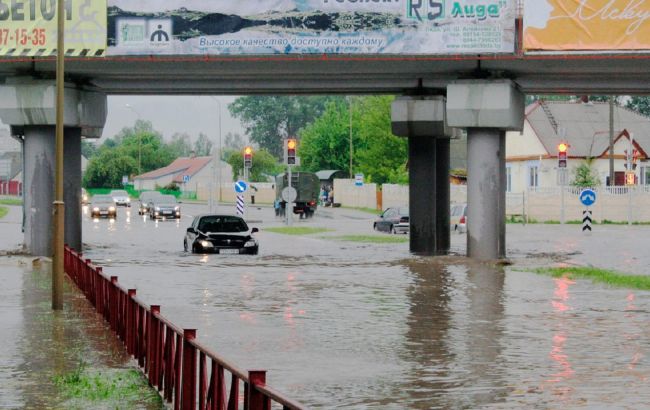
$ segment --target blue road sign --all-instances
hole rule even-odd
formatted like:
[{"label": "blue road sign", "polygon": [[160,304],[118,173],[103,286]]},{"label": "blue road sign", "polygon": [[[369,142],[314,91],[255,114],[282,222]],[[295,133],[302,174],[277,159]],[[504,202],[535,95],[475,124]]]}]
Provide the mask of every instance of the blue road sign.
[{"label": "blue road sign", "polygon": [[363,186],[364,182],[364,174],[360,173],[356,174],[355,175],[355,186]]},{"label": "blue road sign", "polygon": [[238,180],[234,185],[235,192],[239,193],[243,193],[247,190],[248,186],[248,185],[245,181],[241,180]]},{"label": "blue road sign", "polygon": [[183,178],[183,183],[189,183],[190,181],[190,175],[184,175]]},{"label": "blue road sign", "polygon": [[596,201],[596,192],[590,189],[584,189],[580,194],[580,200],[582,204],[586,206],[590,206],[594,204]]}]

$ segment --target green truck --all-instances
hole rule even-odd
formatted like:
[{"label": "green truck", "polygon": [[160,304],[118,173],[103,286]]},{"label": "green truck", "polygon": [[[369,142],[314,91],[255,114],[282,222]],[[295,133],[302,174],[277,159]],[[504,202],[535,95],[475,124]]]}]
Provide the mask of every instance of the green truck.
[{"label": "green truck", "polygon": [[[294,213],[300,215],[300,218],[308,218],[312,217],[317,208],[320,191],[320,181],[318,177],[315,173],[307,172],[295,172],[291,174],[291,185],[297,192],[297,197],[294,203]],[[276,200],[275,211],[277,216],[284,216],[287,204],[282,197],[282,190],[288,186],[287,179],[287,173],[283,173],[276,176],[275,181]]]}]

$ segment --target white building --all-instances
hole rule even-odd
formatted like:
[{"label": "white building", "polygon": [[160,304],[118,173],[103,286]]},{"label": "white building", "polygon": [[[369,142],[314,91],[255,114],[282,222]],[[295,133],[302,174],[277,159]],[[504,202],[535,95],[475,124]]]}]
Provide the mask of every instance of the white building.
[{"label": "white building", "polygon": [[232,184],[232,173],[231,166],[222,160],[219,167],[213,169],[213,157],[207,156],[205,157],[184,157],[178,158],[169,165],[165,167],[134,177],[134,188],[138,190],[153,190],[164,187],[172,183],[178,184],[182,192],[204,192],[208,190],[214,178],[215,182],[220,178],[222,187],[227,184]]},{"label": "white building", "polygon": [[[602,184],[606,184],[609,176],[609,103],[588,102],[538,101],[526,107],[524,128],[522,132],[507,132],[506,137],[506,162],[507,188],[508,192],[520,192],[554,187],[558,186],[558,146],[562,141],[569,144],[567,165],[569,184],[574,180],[576,168],[588,158],[593,158],[592,168],[597,174]],[[650,162],[647,161],[650,150],[650,119],[627,108],[615,106],[614,113],[614,157],[615,185],[625,185],[626,160],[626,151],[638,150],[639,161],[635,171],[637,184],[650,185]]]}]

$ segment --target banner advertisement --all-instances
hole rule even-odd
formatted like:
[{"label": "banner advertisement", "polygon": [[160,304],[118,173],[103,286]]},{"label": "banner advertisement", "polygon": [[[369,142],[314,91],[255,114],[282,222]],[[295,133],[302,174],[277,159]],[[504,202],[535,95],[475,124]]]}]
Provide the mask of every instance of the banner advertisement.
[{"label": "banner advertisement", "polygon": [[[56,54],[57,36],[57,0],[0,0],[0,56],[50,56]],[[107,34],[107,5],[106,0],[65,0],[65,41],[66,55],[102,56],[106,50]]]},{"label": "banner advertisement", "polygon": [[617,51],[650,50],[650,1],[640,0],[525,0],[524,9],[524,32],[523,43],[525,51],[599,51],[608,52]]},{"label": "banner advertisement", "polygon": [[259,55],[300,54],[393,54],[400,55],[486,53],[513,53],[515,40],[515,0],[264,0],[244,1],[222,0],[108,0],[108,55]]}]

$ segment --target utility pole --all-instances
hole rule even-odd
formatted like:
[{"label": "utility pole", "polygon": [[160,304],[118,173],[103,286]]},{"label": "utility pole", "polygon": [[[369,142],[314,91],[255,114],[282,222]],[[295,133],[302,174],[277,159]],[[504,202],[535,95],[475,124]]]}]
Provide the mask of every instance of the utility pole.
[{"label": "utility pole", "polygon": [[614,158],[614,110],[615,96],[611,95],[609,101],[609,185],[614,187],[615,183]]},{"label": "utility pole", "polygon": [[353,177],[353,156],[352,123],[352,98],[353,97],[349,96],[349,150],[349,176],[351,180]]},{"label": "utility pole", "polygon": [[55,200],[53,204],[54,210],[53,260],[52,267],[52,310],[63,310],[64,241],[65,210],[63,182],[64,156],[64,62],[65,55],[64,38],[65,22],[64,18],[65,8],[64,0],[58,0],[57,9],[57,46],[56,69],[56,139],[55,146],[56,150],[55,161]]}]

